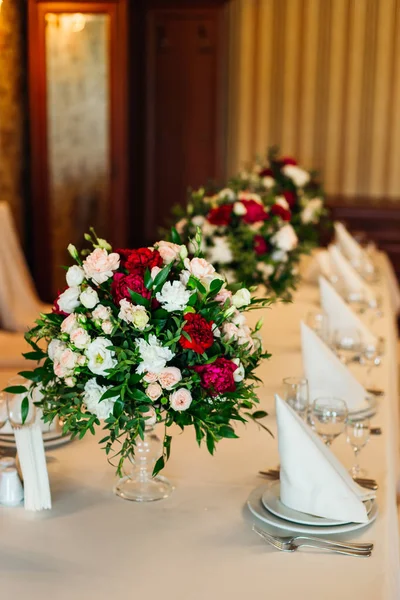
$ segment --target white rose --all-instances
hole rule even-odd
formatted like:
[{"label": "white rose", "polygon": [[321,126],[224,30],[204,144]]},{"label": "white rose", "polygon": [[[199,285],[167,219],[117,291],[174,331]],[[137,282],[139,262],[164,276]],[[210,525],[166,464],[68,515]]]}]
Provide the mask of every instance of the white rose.
[{"label": "white rose", "polygon": [[84,306],[89,309],[91,309],[95,307],[98,303],[99,302],[99,298],[97,293],[93,288],[89,287],[87,287],[80,295],[80,300],[83,305]]},{"label": "white rose", "polygon": [[177,411],[183,411],[189,408],[192,401],[192,396],[189,390],[185,388],[179,388],[172,393],[169,398],[171,408]]},{"label": "white rose", "polygon": [[95,378],[88,381],[85,385],[83,396],[83,401],[88,411],[96,416],[100,419],[105,419],[109,417],[113,410],[113,406],[118,397],[108,398],[101,401],[100,400],[102,396],[110,387],[102,386],[97,383]]},{"label": "white rose", "polygon": [[106,335],[110,335],[111,334],[113,329],[113,325],[111,321],[107,320],[108,321],[104,321],[101,326],[102,330]]},{"label": "white rose", "polygon": [[220,338],[221,336],[221,331],[215,323],[212,326],[212,331],[215,338]]},{"label": "white rose", "polygon": [[96,306],[92,313],[92,318],[96,320],[100,320],[104,321],[109,320],[111,313],[111,308],[100,304]]},{"label": "white rose", "polygon": [[253,200],[258,203],[262,205],[263,205],[262,197],[258,194],[245,191],[241,191],[243,192],[239,192],[238,197],[239,201],[242,200]]},{"label": "white rose", "polygon": [[66,347],[61,353],[58,358],[55,358],[54,363],[54,373],[59,377],[64,377],[72,372],[77,363],[78,354],[74,352],[70,349]]},{"label": "white rose", "polygon": [[287,252],[286,252],[282,250],[275,250],[271,255],[271,259],[276,262],[282,263],[286,263],[288,261],[288,257]]},{"label": "white rose", "polygon": [[227,236],[216,236],[213,240],[213,246],[207,248],[208,252],[208,258],[211,263],[230,264],[233,260],[233,256]]},{"label": "white rose", "polygon": [[244,367],[240,360],[241,359],[236,358],[231,361],[237,365],[237,369],[234,371],[233,376],[235,382],[239,382],[243,380],[245,376],[245,372]]},{"label": "white rose", "polygon": [[237,309],[233,315],[232,315],[231,319],[232,323],[233,323],[239,327],[242,328],[247,325],[247,320],[245,314],[240,312]]},{"label": "white rose", "polygon": [[167,265],[177,260],[180,256],[181,246],[177,244],[171,242],[163,241],[158,241],[155,245],[162,258],[164,264]]},{"label": "white rose", "polygon": [[102,248],[96,248],[86,259],[83,263],[83,267],[86,277],[93,280],[96,284],[101,284],[103,283],[113,276],[113,272],[119,268],[120,262],[120,257],[118,253],[114,253],[108,254],[106,250]]},{"label": "white rose", "polygon": [[180,281],[184,287],[186,287],[188,283],[188,282],[191,275],[190,271],[184,270],[180,272]]},{"label": "white rose", "polygon": [[235,200],[236,196],[235,192],[232,189],[228,188],[223,188],[217,195],[219,199],[221,199]]},{"label": "white rose", "polygon": [[279,249],[288,252],[292,250],[297,246],[298,240],[297,236],[293,228],[290,224],[286,224],[274,234],[271,239],[272,243]]},{"label": "white rose", "polygon": [[71,388],[75,386],[76,384],[76,378],[71,376],[65,378],[64,382],[67,387],[71,387]]},{"label": "white rose", "polygon": [[150,383],[145,392],[148,397],[153,401],[155,401],[163,394],[161,386],[157,383]]},{"label": "white rose", "polygon": [[228,322],[227,322],[222,325],[221,329],[222,333],[222,339],[225,343],[231,340],[237,340],[239,337],[239,332],[238,328],[235,324]]},{"label": "white rose", "polygon": [[83,281],[85,276],[84,272],[82,268],[76,265],[74,265],[69,268],[66,274],[66,279],[68,286],[72,287],[75,286],[79,286]]},{"label": "white rose", "polygon": [[78,327],[78,324],[76,315],[72,313],[67,317],[64,320],[61,325],[61,331],[70,335],[74,329]]},{"label": "white rose", "polygon": [[49,357],[52,361],[57,360],[58,360],[61,354],[67,347],[65,343],[57,339],[52,339],[48,345],[47,352]]},{"label": "white rose", "polygon": [[301,220],[304,224],[311,223],[317,223],[319,219],[319,213],[321,212],[323,204],[322,199],[318,198],[315,198],[308,201],[301,213]]},{"label": "white rose", "polygon": [[297,187],[304,187],[310,180],[310,176],[308,172],[301,168],[295,165],[285,165],[282,169],[282,171],[286,177],[290,178]]},{"label": "white rose", "polygon": [[194,226],[199,227],[201,228],[204,224],[205,220],[205,217],[201,215],[197,215],[192,218],[192,222]]},{"label": "white rose", "polygon": [[122,299],[120,302],[120,310],[118,316],[119,318],[127,323],[131,323],[136,329],[142,330],[146,327],[149,321],[149,316],[146,310],[143,306],[138,305],[134,305],[126,299]]},{"label": "white rose", "polygon": [[176,280],[172,282],[166,282],[163,286],[160,292],[156,293],[156,298],[161,304],[163,308],[169,312],[178,311],[182,311],[186,307],[192,292],[191,290],[187,290],[181,282]]},{"label": "white rose", "polygon": [[287,210],[290,210],[289,204],[284,196],[277,196],[275,199],[275,204],[276,204],[282,207]]},{"label": "white rose", "polygon": [[269,176],[266,176],[262,178],[262,182],[263,186],[267,189],[271,189],[275,184],[275,180],[273,177]]},{"label": "white rose", "polygon": [[107,370],[114,368],[118,361],[115,358],[115,352],[107,348],[113,344],[109,339],[103,337],[99,337],[91,342],[85,352],[88,359],[88,368],[97,375],[107,375]]},{"label": "white rose", "polygon": [[148,343],[144,338],[134,340],[139,352],[142,361],[137,367],[136,372],[139,374],[147,372],[158,373],[166,366],[166,362],[172,359],[175,355],[169,348],[163,347],[154,334],[150,334]]},{"label": "white rose", "polygon": [[75,309],[80,305],[79,299],[80,293],[80,288],[76,286],[73,286],[68,288],[59,296],[57,301],[59,309],[63,312],[68,314],[73,313]]},{"label": "white rose", "polygon": [[267,264],[260,261],[260,262],[257,263],[257,269],[265,278],[269,278],[274,272],[275,268],[271,264]]},{"label": "white rose", "polygon": [[202,258],[196,258],[190,259],[186,258],[184,262],[185,267],[195,278],[201,279],[210,277],[214,277],[215,269],[209,262]]},{"label": "white rose", "polygon": [[143,378],[147,383],[152,383],[157,382],[158,378],[158,374],[151,372],[149,372],[145,374]]},{"label": "white rose", "polygon": [[246,214],[247,210],[243,203],[241,202],[235,202],[233,208],[234,215],[235,214],[239,216],[242,216]]},{"label": "white rose", "polygon": [[167,367],[162,369],[158,376],[158,380],[163,388],[167,390],[171,390],[182,378],[181,372],[179,368],[175,367]]},{"label": "white rose", "polygon": [[162,268],[158,267],[159,266],[154,266],[151,270],[151,278],[154,280],[157,275],[161,272]]},{"label": "white rose", "polygon": [[71,334],[70,338],[72,343],[79,349],[83,349],[87,347],[91,341],[91,339],[89,335],[83,328],[79,327],[74,330]]},{"label": "white rose", "polygon": [[250,291],[246,288],[242,288],[239,290],[233,295],[232,300],[233,305],[237,308],[241,308],[241,307],[249,305],[251,301],[251,296]]}]

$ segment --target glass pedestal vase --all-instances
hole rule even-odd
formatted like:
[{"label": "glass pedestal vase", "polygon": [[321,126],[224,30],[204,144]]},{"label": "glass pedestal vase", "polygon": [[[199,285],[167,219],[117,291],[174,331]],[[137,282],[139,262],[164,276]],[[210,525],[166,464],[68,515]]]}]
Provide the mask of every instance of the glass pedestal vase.
[{"label": "glass pedestal vase", "polygon": [[129,457],[132,464],[131,471],[117,482],[114,488],[115,494],[126,500],[141,502],[146,502],[158,500],[168,497],[174,488],[165,476],[157,475],[153,477],[152,473],[156,462],[162,453],[162,443],[160,439],[156,434],[153,426],[146,427],[143,441],[139,436],[136,440],[135,454]]}]

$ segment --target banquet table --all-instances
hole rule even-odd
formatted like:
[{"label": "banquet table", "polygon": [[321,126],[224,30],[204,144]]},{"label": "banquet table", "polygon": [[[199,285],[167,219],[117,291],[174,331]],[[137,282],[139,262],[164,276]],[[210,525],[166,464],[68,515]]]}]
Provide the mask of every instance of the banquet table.
[{"label": "banquet table", "polygon": [[[176,488],[169,498],[159,502],[139,504],[125,501],[113,495],[114,473],[98,443],[101,433],[47,452],[53,503],[53,510],[30,514],[21,508],[0,508],[0,597],[69,600],[127,598],[182,600],[265,598],[273,599],[304,598],[308,600],[366,599],[400,599],[399,567],[399,545],[396,502],[399,456],[398,435],[397,338],[390,266],[385,255],[378,255],[383,276],[376,288],[383,296],[383,317],[375,322],[374,330],[386,338],[386,352],[382,366],[374,370],[375,385],[385,390],[385,397],[379,400],[379,411],[372,422],[383,429],[382,436],[374,436],[361,453],[361,463],[379,483],[378,500],[379,514],[375,523],[346,539],[375,542],[372,558],[354,558],[319,551],[301,550],[295,553],[282,553],[269,546],[250,529],[253,519],[245,504],[251,490],[265,482],[257,471],[278,465],[277,440],[253,423],[237,426],[238,440],[222,440],[212,458],[204,447],[198,449],[193,430],[174,436],[171,457],[164,472]],[[262,314],[264,346],[273,354],[257,371],[263,383],[259,390],[260,404],[269,414],[263,422],[276,433],[273,394],[280,391],[282,377],[302,374],[299,321],[311,310],[318,310],[318,286],[302,283],[291,304],[279,304],[250,314],[254,323]],[[333,451],[349,468],[354,460],[352,451],[342,435],[333,445]],[[11,371],[0,371],[0,385],[5,385]]]}]

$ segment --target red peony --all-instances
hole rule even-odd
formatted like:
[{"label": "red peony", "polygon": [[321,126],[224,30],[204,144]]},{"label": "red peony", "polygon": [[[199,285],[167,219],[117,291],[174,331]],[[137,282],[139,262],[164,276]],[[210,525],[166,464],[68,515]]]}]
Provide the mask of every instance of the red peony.
[{"label": "red peony", "polygon": [[127,249],[119,248],[114,251],[120,255],[120,266],[123,268],[125,268],[127,260],[133,251],[132,249]]},{"label": "red peony", "polygon": [[150,299],[152,293],[144,286],[144,278],[140,273],[126,275],[118,272],[114,274],[111,286],[111,291],[114,301],[118,307],[120,300],[124,299],[131,300],[129,289],[145,298]]},{"label": "red peony", "polygon": [[268,219],[268,214],[265,210],[264,206],[258,202],[254,200],[239,200],[244,205],[246,209],[246,213],[243,217],[244,222],[250,224],[261,221],[264,221]]},{"label": "red peony", "polygon": [[288,190],[284,191],[283,190],[283,195],[288,203],[290,208],[292,208],[295,206],[297,199],[295,192]]},{"label": "red peony", "polygon": [[126,261],[125,266],[131,274],[141,274],[143,275],[147,268],[151,271],[154,266],[160,267],[164,264],[161,256],[158,250],[152,250],[148,248],[141,248],[134,250],[132,250]]},{"label": "red peony", "polygon": [[182,335],[179,341],[182,347],[186,349],[190,349],[201,354],[213,345],[214,339],[212,331],[212,322],[208,322],[204,317],[196,313],[188,313],[183,316],[186,323],[182,329],[189,335],[191,339],[190,341]]},{"label": "red peony", "polygon": [[259,177],[274,177],[274,176],[273,172],[271,168],[263,168],[259,173]]},{"label": "red peony", "polygon": [[254,238],[254,250],[257,255],[262,255],[267,253],[268,251],[268,244],[264,237],[261,235],[255,235]]},{"label": "red peony", "polygon": [[236,389],[236,385],[233,376],[234,371],[237,369],[237,365],[230,360],[223,358],[218,358],[215,362],[205,365],[201,365],[193,367],[196,372],[200,374],[202,387],[209,391],[213,397],[214,396],[228,392],[234,392]]},{"label": "red peony", "polygon": [[291,213],[289,210],[278,204],[274,204],[269,211],[273,214],[279,216],[285,221],[290,221],[291,219]]},{"label": "red peony", "polygon": [[233,204],[224,204],[220,206],[211,210],[210,211],[207,216],[207,220],[214,225],[229,225],[232,211],[233,209]]},{"label": "red peony", "polygon": [[279,161],[279,163],[282,165],[280,166],[293,165],[297,165],[297,161],[292,157],[282,157]]}]

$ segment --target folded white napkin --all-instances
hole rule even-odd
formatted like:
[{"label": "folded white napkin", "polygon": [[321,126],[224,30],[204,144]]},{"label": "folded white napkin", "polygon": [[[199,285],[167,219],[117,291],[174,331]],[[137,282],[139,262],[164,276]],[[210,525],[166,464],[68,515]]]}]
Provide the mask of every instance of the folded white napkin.
[{"label": "folded white napkin", "polygon": [[345,401],[350,412],[368,407],[367,396],[367,392],[350,371],[318,336],[305,324],[301,321],[301,334],[303,369],[309,384],[310,403],[314,402],[315,398],[326,396],[331,396],[339,398]]},{"label": "folded white napkin", "polygon": [[371,332],[358,316],[346,303],[329,282],[324,277],[320,277],[319,280],[321,304],[322,308],[329,318],[330,327],[331,331],[342,328],[346,328],[355,329],[359,331],[362,337],[363,342],[372,346],[376,346],[377,342],[377,338]]},{"label": "folded white napkin", "polygon": [[24,505],[26,510],[36,511],[46,509],[51,509],[51,498],[47,467],[44,449],[42,434],[39,423],[35,422],[33,425],[20,427],[14,430],[17,449],[20,464],[24,482]]},{"label": "folded white napkin", "polygon": [[367,491],[355,483],[345,468],[312,430],[296,413],[296,412],[276,394],[276,414],[278,430],[278,440],[280,460],[280,499],[287,506],[298,511],[339,521],[367,523],[368,519],[367,511],[362,501],[375,497],[374,492]]},{"label": "folded white napkin", "polygon": [[367,255],[365,251],[362,247],[354,238],[348,231],[344,225],[339,222],[335,222],[334,225],[336,237],[336,240],[340,248],[348,259],[351,261],[356,261],[358,262],[362,261],[369,264],[371,269],[373,270],[373,266]]},{"label": "folded white napkin", "polygon": [[371,289],[343,255],[336,245],[330,245],[328,249],[333,268],[340,274],[349,292],[356,293],[361,293],[364,295],[368,302],[375,302],[376,300],[375,295]]}]

